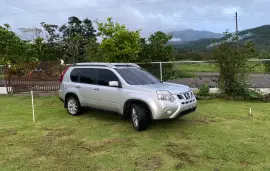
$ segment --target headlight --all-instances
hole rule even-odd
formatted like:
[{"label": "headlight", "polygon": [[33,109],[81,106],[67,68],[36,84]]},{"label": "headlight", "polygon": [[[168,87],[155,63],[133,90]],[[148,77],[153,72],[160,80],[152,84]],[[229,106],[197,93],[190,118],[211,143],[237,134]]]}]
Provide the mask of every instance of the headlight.
[{"label": "headlight", "polygon": [[172,103],[175,99],[172,93],[171,93],[167,91],[157,91],[157,96],[158,100],[171,101]]}]

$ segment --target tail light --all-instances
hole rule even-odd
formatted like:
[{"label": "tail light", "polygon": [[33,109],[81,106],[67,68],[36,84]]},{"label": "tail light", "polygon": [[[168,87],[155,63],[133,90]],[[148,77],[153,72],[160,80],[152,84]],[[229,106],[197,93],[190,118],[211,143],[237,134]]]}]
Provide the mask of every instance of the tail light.
[{"label": "tail light", "polygon": [[66,73],[70,66],[68,67],[61,73],[60,80],[60,85],[62,83],[65,73]]}]

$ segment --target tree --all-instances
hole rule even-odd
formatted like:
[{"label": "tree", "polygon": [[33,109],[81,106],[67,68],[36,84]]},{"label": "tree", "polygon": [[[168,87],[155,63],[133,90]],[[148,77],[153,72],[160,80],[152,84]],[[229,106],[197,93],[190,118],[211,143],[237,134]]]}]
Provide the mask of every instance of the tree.
[{"label": "tree", "polygon": [[11,64],[25,62],[30,61],[32,60],[31,56],[27,56],[26,54],[29,48],[26,42],[20,39],[15,33],[10,30],[10,26],[7,24],[5,24],[4,27],[0,26],[0,63],[3,64],[7,64],[7,63]]},{"label": "tree", "polygon": [[55,43],[59,43],[57,42],[61,41],[60,36],[60,32],[58,31],[59,29],[58,25],[51,24],[47,24],[44,22],[42,22],[41,25],[45,31],[45,37],[46,41],[50,44]]},{"label": "tree", "polygon": [[63,25],[58,29],[61,33],[62,37],[62,43],[64,47],[64,55],[66,60],[74,62],[84,61],[87,60],[86,50],[86,46],[91,39],[91,41],[95,40],[96,42],[96,37],[94,28],[92,24],[91,20],[87,19],[87,18],[82,21],[78,18],[74,16],[68,18],[68,23]]},{"label": "tree", "polygon": [[86,58],[85,49],[84,45],[82,47],[82,45],[84,42],[84,37],[78,34],[76,34],[72,37],[68,38],[67,43],[68,41],[68,43],[64,51],[64,60],[69,62],[73,63],[81,61],[84,61]]},{"label": "tree", "polygon": [[225,32],[225,38],[229,41],[225,41],[219,45],[215,47],[213,55],[215,60],[217,61],[217,65],[220,71],[219,82],[219,86],[223,93],[230,96],[241,96],[246,98],[249,96],[249,92],[247,82],[248,65],[247,64],[250,57],[254,56],[254,52],[255,52],[253,43],[249,42],[242,46],[237,45],[238,38],[237,36],[227,32]]},{"label": "tree", "polygon": [[43,36],[43,31],[41,29],[37,28],[19,28],[19,29],[22,33],[22,35],[23,33],[22,38],[25,40],[34,42],[36,39],[44,37]]},{"label": "tree", "polygon": [[[151,37],[148,38],[148,42],[145,41],[145,39],[141,39],[141,42],[142,50],[139,55],[139,57],[136,62],[157,62],[172,61],[174,60],[173,53],[173,49],[172,45],[168,44],[169,40],[173,37],[160,31],[159,31],[149,36]],[[163,72],[162,74],[163,80],[167,80],[182,77],[182,72],[181,74],[179,70],[175,69],[173,64],[162,64],[162,68]],[[160,78],[160,68],[159,64],[143,64],[142,67],[146,69],[152,73],[157,77]]]},{"label": "tree", "polygon": [[99,49],[100,44],[95,41],[97,40],[91,39],[88,43],[86,47],[87,61],[94,62],[104,62],[104,56],[100,48]]},{"label": "tree", "polygon": [[173,55],[173,49],[172,45],[169,45],[168,42],[172,37],[171,35],[168,35],[160,31],[159,31],[149,36],[151,37],[148,38],[148,43],[146,43],[146,41],[142,39],[141,42],[142,47],[143,45],[143,50],[140,57],[139,56],[139,61],[149,61],[153,62],[162,61],[162,62],[167,61],[174,60]]},{"label": "tree", "polygon": [[100,45],[100,49],[103,53],[105,57],[105,60],[111,62],[128,62],[136,60],[141,50],[141,47],[140,30],[132,31],[128,30],[125,25],[121,25],[115,21],[115,24],[109,16],[106,23],[101,23],[97,22],[99,32],[98,35],[102,37],[102,41]]},{"label": "tree", "polygon": [[45,36],[43,37],[45,37],[44,42],[45,40],[45,53],[46,55],[44,59],[41,60],[53,60],[62,59],[64,55],[64,50],[63,39],[61,34],[59,31],[59,26],[54,24],[48,24],[44,22],[42,22],[41,25],[43,28]]}]

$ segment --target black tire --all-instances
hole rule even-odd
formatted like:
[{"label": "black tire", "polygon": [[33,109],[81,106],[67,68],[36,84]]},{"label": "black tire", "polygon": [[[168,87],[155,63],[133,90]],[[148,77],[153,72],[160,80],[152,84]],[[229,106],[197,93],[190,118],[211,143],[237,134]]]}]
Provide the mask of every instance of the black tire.
[{"label": "black tire", "polygon": [[[132,104],[130,110],[130,114],[133,126],[134,126],[135,130],[140,131],[146,130],[148,128],[149,124],[149,117],[148,117],[146,108],[142,105],[134,104]],[[134,114],[137,118],[137,123],[134,117]],[[134,112],[135,109],[135,114]]]},{"label": "black tire", "polygon": [[81,109],[80,104],[77,98],[73,96],[69,96],[66,100],[66,105],[67,111],[70,115],[75,116],[79,115],[80,113],[81,115]]}]

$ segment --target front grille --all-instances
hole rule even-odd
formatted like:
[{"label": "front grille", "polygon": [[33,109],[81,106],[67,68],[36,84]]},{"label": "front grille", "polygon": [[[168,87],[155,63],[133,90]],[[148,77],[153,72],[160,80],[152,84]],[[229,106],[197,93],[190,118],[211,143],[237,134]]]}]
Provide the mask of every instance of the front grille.
[{"label": "front grille", "polygon": [[184,93],[184,95],[186,99],[190,99],[191,97],[190,93]]},{"label": "front grille", "polygon": [[184,99],[188,100],[192,98],[193,97],[193,93],[191,92],[187,92],[182,94],[180,94],[176,96],[180,99]]},{"label": "front grille", "polygon": [[182,95],[178,95],[176,96],[180,99],[184,99]]}]

